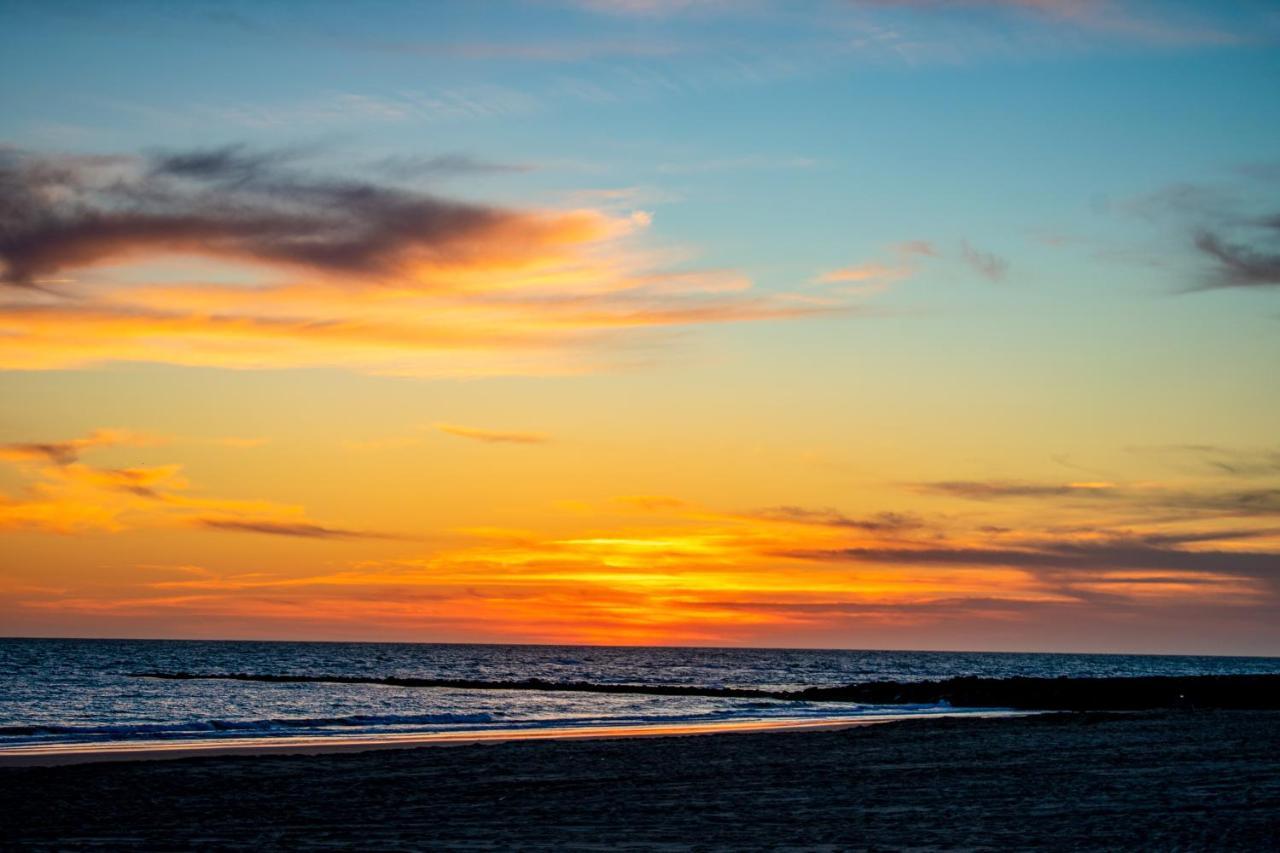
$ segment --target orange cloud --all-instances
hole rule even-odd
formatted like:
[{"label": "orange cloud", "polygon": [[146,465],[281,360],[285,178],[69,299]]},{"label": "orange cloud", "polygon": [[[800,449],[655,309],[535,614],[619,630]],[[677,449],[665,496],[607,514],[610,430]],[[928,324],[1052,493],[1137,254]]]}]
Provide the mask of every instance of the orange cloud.
[{"label": "orange cloud", "polygon": [[209,518],[203,517],[192,520],[195,526],[213,530],[279,536],[308,539],[371,539],[400,538],[374,532],[332,527],[297,521],[280,521],[231,518]]},{"label": "orange cloud", "polygon": [[909,278],[916,273],[919,260],[926,257],[936,257],[937,253],[930,242],[920,240],[912,240],[893,245],[891,250],[896,259],[894,263],[868,262],[839,268],[822,273],[812,279],[815,283],[829,285],[844,285],[843,291],[853,295],[869,295],[882,292],[896,282]]},{"label": "orange cloud", "polygon": [[816,281],[823,283],[853,283],[894,281],[906,277],[911,271],[904,267],[891,267],[876,263],[867,263],[859,265],[840,268],[823,273],[817,277]]},{"label": "orange cloud", "polygon": [[83,451],[95,448],[114,446],[145,446],[160,442],[158,438],[145,436],[125,430],[99,429],[84,437],[61,441],[0,444],[0,459],[11,461],[47,461],[59,465],[69,465],[75,463]]},{"label": "orange cloud", "polygon": [[188,495],[190,485],[178,464],[122,467],[100,467],[79,462],[79,454],[98,448],[137,441],[124,431],[98,430],[85,437],[64,441],[5,445],[0,451],[0,458],[13,463],[25,480],[20,496],[0,495],[0,530],[24,530],[58,533],[63,535],[157,527],[196,526],[211,530],[235,531],[317,538],[386,538],[383,534],[321,526],[309,521],[301,508],[267,501],[223,499]]}]

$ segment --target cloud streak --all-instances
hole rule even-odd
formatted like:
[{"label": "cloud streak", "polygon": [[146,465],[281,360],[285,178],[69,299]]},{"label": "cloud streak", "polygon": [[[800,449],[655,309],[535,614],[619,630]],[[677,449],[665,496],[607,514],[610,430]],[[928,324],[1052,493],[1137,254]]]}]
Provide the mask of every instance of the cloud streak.
[{"label": "cloud streak", "polygon": [[194,527],[212,531],[257,533],[302,538],[353,539],[397,539],[394,535],[322,525],[310,521],[300,508],[266,501],[228,499],[193,495],[180,464],[107,467],[85,463],[82,457],[107,447],[138,446],[154,443],[122,430],[97,430],[84,437],[55,442],[33,442],[0,446],[0,459],[11,463],[23,480],[22,490],[15,496],[0,494],[0,530],[17,530],[73,535],[92,533],[114,533],[136,529]]},{"label": "cloud streak", "polygon": [[1138,537],[1098,542],[1084,542],[1076,540],[1033,542],[1019,549],[974,547],[952,548],[854,548],[812,552],[790,552],[788,556],[821,560],[847,560],[908,565],[949,565],[979,567],[1002,566],[1037,572],[1060,570],[1092,572],[1107,570],[1154,570],[1167,572],[1216,573],[1262,579],[1272,583],[1280,583],[1280,552],[1262,551],[1189,550],[1152,545],[1149,540]]},{"label": "cloud streak", "polygon": [[138,446],[154,443],[154,440],[125,430],[100,429],[80,438],[60,441],[0,444],[0,459],[12,461],[41,460],[61,466],[67,466],[78,462],[82,452],[96,448],[125,445]]},{"label": "cloud streak", "polygon": [[395,156],[382,159],[375,165],[379,171],[393,178],[430,178],[523,173],[535,171],[537,167],[531,164],[498,162],[456,153],[426,157]]},{"label": "cloud streak", "polygon": [[769,520],[843,528],[878,533],[890,533],[918,529],[923,526],[923,521],[915,516],[892,512],[881,512],[868,517],[851,517],[832,508],[812,508],[785,505],[756,510],[751,516]]},{"label": "cloud streak", "polygon": [[268,535],[294,538],[332,540],[337,539],[384,539],[399,538],[388,534],[366,531],[332,527],[302,522],[289,522],[224,518],[198,518],[192,521],[194,526],[217,531]]},{"label": "cloud streak", "polygon": [[1176,511],[1213,517],[1280,517],[1280,488],[1261,485],[1245,488],[1223,488],[1206,486],[1197,488],[1173,488],[1157,484],[1134,486],[1103,482],[1063,483],[997,480],[993,481],[947,481],[917,484],[915,489],[925,492],[980,501],[1023,500],[1057,501],[1150,511],[1156,509]]},{"label": "cloud streak", "polygon": [[1245,36],[1207,20],[1191,17],[1155,7],[1147,8],[1122,0],[851,0],[851,5],[872,8],[911,10],[937,15],[982,12],[1005,13],[1021,16],[1031,22],[1056,29],[1081,31],[1115,40],[1169,47],[1206,46],[1233,44],[1245,41]]},{"label": "cloud streak", "polygon": [[1001,281],[1006,277],[1009,267],[1008,261],[993,253],[976,249],[967,241],[963,241],[961,248],[961,257],[968,266],[981,276],[995,283]]},{"label": "cloud streak", "polygon": [[909,240],[890,247],[896,259],[888,264],[876,261],[857,264],[830,270],[820,274],[813,279],[814,283],[836,286],[849,293],[863,295],[880,292],[899,281],[912,277],[918,270],[919,261],[923,258],[936,258],[939,254],[931,243],[921,240]]},{"label": "cloud streak", "polygon": [[433,426],[442,433],[485,443],[510,444],[523,444],[527,445],[544,444],[550,441],[550,437],[543,433],[493,430],[445,423],[438,423]]}]

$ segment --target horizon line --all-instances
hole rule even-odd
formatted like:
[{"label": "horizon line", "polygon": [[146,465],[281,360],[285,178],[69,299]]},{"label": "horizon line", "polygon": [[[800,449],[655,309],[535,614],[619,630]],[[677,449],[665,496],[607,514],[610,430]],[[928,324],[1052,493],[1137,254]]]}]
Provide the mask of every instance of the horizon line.
[{"label": "horizon line", "polygon": [[0,635],[0,641],[147,642],[319,644],[340,645],[410,645],[565,648],[614,649],[674,649],[720,651],[830,652],[845,653],[920,654],[950,654],[1139,657],[1216,658],[1280,659],[1280,651],[1270,654],[1108,651],[1060,651],[953,649],[858,648],[783,646],[643,644],[556,643],[546,642],[474,642],[411,640],[351,640],[161,637],[22,636]]}]

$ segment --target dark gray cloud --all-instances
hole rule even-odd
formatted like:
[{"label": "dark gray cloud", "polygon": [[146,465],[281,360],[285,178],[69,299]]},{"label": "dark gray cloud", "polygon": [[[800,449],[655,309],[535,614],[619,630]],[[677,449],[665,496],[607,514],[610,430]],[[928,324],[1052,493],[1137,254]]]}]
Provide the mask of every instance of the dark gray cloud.
[{"label": "dark gray cloud", "polygon": [[1113,487],[1106,485],[1082,485],[1011,480],[995,480],[991,481],[946,481],[918,484],[919,490],[972,499],[1030,498],[1074,497],[1087,496],[1106,496],[1114,492]]},{"label": "dark gray cloud", "polygon": [[761,519],[785,521],[808,524],[864,530],[870,532],[889,532],[913,529],[923,526],[923,522],[915,516],[892,512],[882,512],[868,517],[854,518],[830,508],[809,508],[787,505],[758,509],[750,514]]},{"label": "dark gray cloud", "polygon": [[1214,269],[1204,281],[1203,288],[1250,287],[1268,287],[1280,285],[1280,251],[1260,248],[1240,242],[1233,242],[1212,231],[1200,230],[1194,236],[1194,246],[1214,263]]},{"label": "dark gray cloud", "polygon": [[378,277],[395,273],[410,259],[448,261],[484,254],[505,227],[529,222],[520,214],[367,181],[325,178],[298,168],[298,152],[255,152],[240,146],[158,154],[145,158],[40,158],[11,149],[0,150],[0,282],[30,286],[62,271],[139,252],[179,251],[311,268],[328,273]]},{"label": "dark gray cloud", "polygon": [[1169,222],[1176,226],[1180,241],[1185,241],[1206,263],[1206,268],[1193,285],[1183,289],[1187,292],[1226,288],[1255,288],[1280,286],[1280,214],[1268,209],[1274,202],[1274,192],[1267,185],[1275,180],[1276,164],[1264,164],[1237,171],[1249,179],[1247,184],[1204,185],[1189,183],[1176,184],[1118,204],[1116,209],[1136,215],[1152,223]]},{"label": "dark gray cloud", "polygon": [[88,436],[60,441],[23,442],[0,444],[0,459],[20,461],[26,460],[45,461],[64,467],[78,462],[83,452],[91,449],[127,443],[138,444],[141,437],[118,430],[94,430]]},{"label": "dark gray cloud", "polygon": [[919,601],[886,603],[882,602],[816,601],[811,602],[741,601],[730,600],[706,602],[707,606],[725,609],[798,614],[900,615],[906,613],[953,614],[971,619],[976,611],[990,611],[994,610],[1015,612],[1060,607],[1064,603],[1056,601],[1031,601],[1015,598],[981,597],[950,597]]},{"label": "dark gray cloud", "polygon": [[880,547],[786,552],[786,556],[815,560],[867,562],[885,564],[990,567],[995,566],[1022,569],[1039,573],[1150,570],[1178,573],[1188,572],[1264,579],[1273,582],[1280,580],[1280,552],[1260,551],[1187,550],[1153,544],[1143,536],[1095,541],[1064,540],[1035,542],[1019,548],[964,547],[890,548]]},{"label": "dark gray cloud", "polygon": [[42,458],[57,465],[64,466],[70,465],[78,461],[82,443],[75,441],[49,442],[15,443],[3,445],[0,449],[0,456],[11,458],[28,459]]},{"label": "dark gray cloud", "polygon": [[1229,530],[1170,532],[1151,532],[1132,538],[1145,544],[1155,546],[1172,546],[1208,542],[1238,541],[1268,536],[1277,532],[1271,529],[1235,529]]},{"label": "dark gray cloud", "polygon": [[154,487],[154,471],[142,468],[118,468],[114,469],[93,469],[105,487],[115,491],[128,493],[151,500],[162,501],[171,499],[170,493]]},{"label": "dark gray cloud", "polygon": [[274,521],[210,518],[199,518],[194,521],[197,526],[212,530],[301,538],[320,539],[391,539],[399,537],[374,532],[330,527],[304,522],[278,522]]},{"label": "dark gray cloud", "polygon": [[916,484],[915,488],[920,491],[975,500],[1031,499],[1068,501],[1081,503],[1094,502],[1145,510],[1161,509],[1208,515],[1265,517],[1280,516],[1280,488],[1265,487],[1245,489],[1205,489],[1197,490],[1150,487],[1142,488],[1102,483],[1096,484],[1076,484],[997,480],[993,481],[950,481]]}]

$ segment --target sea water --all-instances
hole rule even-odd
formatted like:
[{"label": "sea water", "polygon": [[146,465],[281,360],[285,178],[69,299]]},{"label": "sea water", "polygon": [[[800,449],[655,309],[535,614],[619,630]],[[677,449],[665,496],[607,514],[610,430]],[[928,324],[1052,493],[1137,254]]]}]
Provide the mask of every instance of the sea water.
[{"label": "sea water", "polygon": [[965,676],[1112,676],[1280,673],[1280,658],[751,649],[713,648],[127,640],[0,639],[0,748],[40,744],[125,742],[403,734],[528,728],[684,724],[781,719],[852,718],[889,713],[914,716],[956,711],[943,706],[909,707],[710,697],[406,687],[373,684],[273,683],[220,680],[163,680],[136,676],[139,672],[238,673],[273,675],[516,681],[536,678],[548,681],[790,690],[884,680],[909,681]]}]

